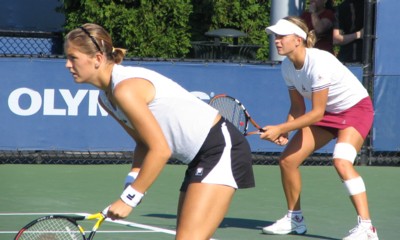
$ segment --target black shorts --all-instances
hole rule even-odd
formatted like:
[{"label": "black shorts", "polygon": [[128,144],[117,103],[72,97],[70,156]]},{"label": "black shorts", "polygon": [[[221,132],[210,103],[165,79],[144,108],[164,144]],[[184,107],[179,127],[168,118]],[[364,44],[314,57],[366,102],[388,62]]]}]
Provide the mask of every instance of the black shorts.
[{"label": "black shorts", "polygon": [[225,185],[230,186],[236,189],[245,188],[250,188],[255,186],[254,176],[252,166],[251,150],[249,144],[241,132],[233,125],[228,120],[227,122],[223,117],[219,122],[212,127],[206,139],[201,148],[193,160],[189,163],[180,191],[186,192],[190,183],[205,183]]}]

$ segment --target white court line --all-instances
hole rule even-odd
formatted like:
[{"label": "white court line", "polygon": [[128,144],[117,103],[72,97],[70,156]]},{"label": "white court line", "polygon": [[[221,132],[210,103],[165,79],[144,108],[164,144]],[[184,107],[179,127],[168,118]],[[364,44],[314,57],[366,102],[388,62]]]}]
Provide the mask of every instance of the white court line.
[{"label": "white court line", "polygon": [[[173,235],[176,235],[176,231],[165,229],[153,226],[141,224],[136,223],[123,220],[112,220],[107,218],[105,221],[119,224],[127,226],[140,228],[154,231],[155,232],[160,232]],[[83,213],[77,213],[77,215],[86,216],[90,215],[91,214]]]}]

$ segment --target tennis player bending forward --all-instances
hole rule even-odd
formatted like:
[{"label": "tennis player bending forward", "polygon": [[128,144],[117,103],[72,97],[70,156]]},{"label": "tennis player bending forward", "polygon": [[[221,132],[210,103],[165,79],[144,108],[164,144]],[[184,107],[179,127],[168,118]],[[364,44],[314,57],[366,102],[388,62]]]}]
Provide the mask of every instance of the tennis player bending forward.
[{"label": "tennis player bending forward", "polygon": [[145,193],[156,179],[169,159],[173,158],[189,165],[181,187],[178,207],[176,239],[195,240],[210,239],[225,216],[236,189],[254,187],[250,147],[244,136],[230,123],[224,120],[215,109],[196,97],[168,78],[154,71],[140,67],[131,67],[119,65],[125,56],[125,49],[114,48],[110,35],[102,27],[95,24],[86,24],[67,33],[64,49],[67,56],[66,68],[70,71],[76,83],[89,83],[102,90],[99,96],[99,102],[121,125],[136,142],[131,172],[127,176],[127,185],[120,198],[109,207],[108,218],[117,219],[126,218],[140,202]]},{"label": "tennis player bending forward", "polygon": [[[282,74],[288,88],[291,104],[286,122],[273,126],[264,126],[265,131],[260,137],[280,145],[287,145],[281,155],[279,163],[281,172],[281,178],[285,195],[287,201],[288,213],[274,224],[263,228],[263,233],[274,234],[287,234],[291,233],[304,234],[307,230],[300,206],[301,180],[299,167],[306,158],[316,150],[327,144],[332,139],[337,138],[333,153],[333,164],[347,191],[358,215],[358,225],[352,229],[344,239],[379,239],[376,230],[371,223],[367,200],[366,188],[362,178],[353,166],[356,157],[372,125],[373,119],[373,108],[371,100],[366,90],[355,76],[341,63],[331,53],[313,48],[315,37],[313,31],[309,32],[304,22],[296,17],[287,17],[280,20],[274,25],[266,28],[267,34],[275,34],[275,43],[278,53],[286,57],[282,63]],[[304,98],[310,99],[312,106],[310,111],[306,112]],[[289,143],[288,141],[289,131],[298,130]]]}]

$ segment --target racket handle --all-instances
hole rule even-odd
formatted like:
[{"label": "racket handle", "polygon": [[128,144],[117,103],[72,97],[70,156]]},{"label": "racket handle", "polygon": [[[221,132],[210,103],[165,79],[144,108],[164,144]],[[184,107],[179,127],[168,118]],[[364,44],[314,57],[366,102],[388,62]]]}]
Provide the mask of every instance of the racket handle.
[{"label": "racket handle", "polygon": [[261,128],[258,129],[258,130],[245,133],[244,136],[255,135],[260,135],[264,132],[267,131]]}]

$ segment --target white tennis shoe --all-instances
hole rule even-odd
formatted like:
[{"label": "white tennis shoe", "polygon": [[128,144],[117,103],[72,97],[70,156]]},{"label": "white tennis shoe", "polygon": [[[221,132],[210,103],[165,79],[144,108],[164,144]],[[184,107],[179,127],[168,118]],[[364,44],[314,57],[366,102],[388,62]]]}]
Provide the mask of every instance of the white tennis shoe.
[{"label": "white tennis shoe", "polygon": [[360,217],[358,217],[358,222],[357,226],[350,230],[348,235],[347,236],[342,239],[344,240],[379,240],[377,232],[375,227],[369,224],[363,224]]},{"label": "white tennis shoe", "polygon": [[264,227],[262,230],[263,233],[268,234],[282,235],[289,234],[300,234],[300,235],[304,234],[308,231],[307,230],[303,216],[294,216],[293,218],[287,217],[287,215],[284,216],[284,217],[278,220],[273,224],[269,226]]}]

